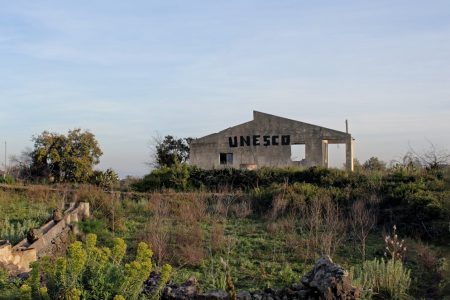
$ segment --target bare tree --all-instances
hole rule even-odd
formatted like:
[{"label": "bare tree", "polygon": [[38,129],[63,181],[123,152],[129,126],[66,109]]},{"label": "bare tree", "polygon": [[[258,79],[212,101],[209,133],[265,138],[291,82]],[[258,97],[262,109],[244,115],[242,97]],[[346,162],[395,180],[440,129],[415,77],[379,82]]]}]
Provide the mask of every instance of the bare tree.
[{"label": "bare tree", "polygon": [[31,148],[25,148],[27,149],[23,150],[19,156],[15,155],[10,156],[10,165],[9,172],[14,178],[24,180],[32,180],[31,167],[32,163],[32,159],[31,155],[32,151]]},{"label": "bare tree", "polygon": [[373,209],[366,207],[366,203],[362,200],[358,200],[353,203],[351,213],[350,220],[349,220],[354,236],[358,241],[360,245],[360,250],[362,257],[362,261],[365,261],[366,248],[366,244],[367,238],[370,232],[374,227],[376,223],[376,215]]},{"label": "bare tree", "polygon": [[342,212],[337,203],[334,203],[330,198],[324,199],[322,204],[323,218],[323,229],[321,232],[321,239],[320,243],[321,247],[321,254],[326,254],[331,256],[335,254],[336,250],[341,244],[345,237],[346,233],[346,224]]},{"label": "bare tree", "polygon": [[313,259],[315,258],[315,254],[324,255],[324,254],[332,256],[340,245],[345,237],[346,231],[346,225],[341,210],[338,205],[331,200],[328,195],[324,195],[316,198],[307,206],[305,206],[302,212],[301,228],[302,234],[306,239],[307,257]]},{"label": "bare tree", "polygon": [[410,145],[410,152],[414,158],[420,162],[422,166],[429,170],[435,170],[440,169],[445,166],[449,165],[450,154],[447,150],[441,149],[437,149],[434,144],[430,141],[428,141],[429,145],[429,149],[424,151],[421,153],[416,152]]},{"label": "bare tree", "polygon": [[164,261],[170,260],[169,256],[170,256],[169,250],[170,234],[168,226],[165,221],[168,217],[170,208],[168,202],[163,200],[160,195],[154,194],[149,201],[149,209],[153,214],[152,216],[145,225],[143,229],[140,233],[140,239],[143,240],[151,245],[155,255],[157,265],[161,266]]}]

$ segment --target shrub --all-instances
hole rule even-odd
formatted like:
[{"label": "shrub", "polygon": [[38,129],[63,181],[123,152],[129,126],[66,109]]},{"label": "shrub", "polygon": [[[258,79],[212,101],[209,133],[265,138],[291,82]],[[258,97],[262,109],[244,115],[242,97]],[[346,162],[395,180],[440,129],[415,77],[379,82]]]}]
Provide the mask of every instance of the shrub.
[{"label": "shrub", "polygon": [[[33,265],[33,270],[28,281],[33,295],[43,294],[44,288],[48,288],[48,296],[52,299],[80,299],[81,295],[85,299],[121,299],[120,295],[126,299],[138,299],[142,292],[144,282],[148,277],[152,269],[152,251],[146,243],[139,243],[135,259],[129,263],[123,264],[122,260],[126,251],[126,244],[121,238],[115,238],[113,249],[96,247],[97,237],[93,234],[88,234],[84,245],[77,241],[70,245],[66,257],[60,257],[53,263],[49,258],[45,258]],[[165,285],[169,279],[171,270],[170,266],[163,266],[164,277],[162,277],[161,286]]]},{"label": "shrub", "polygon": [[8,276],[8,271],[5,269],[0,265],[0,299],[2,300],[19,299],[21,298],[20,286],[21,286],[19,282],[12,280]]},{"label": "shrub", "polygon": [[149,174],[145,176],[142,180],[137,182],[133,184],[133,189],[139,192],[147,192],[162,189],[174,189],[179,191],[183,191],[187,189],[189,176],[190,176],[188,167],[186,163],[179,164],[181,163],[176,162],[172,167],[163,166],[153,171]]},{"label": "shrub", "polygon": [[371,295],[375,295],[379,298],[384,299],[407,299],[408,297],[407,291],[411,283],[410,274],[410,270],[406,269],[401,261],[392,259],[385,261],[384,259],[376,259],[364,262],[362,268],[356,271],[353,268],[350,273],[353,284],[361,288],[363,297],[363,299],[371,299]]},{"label": "shrub", "polygon": [[97,187],[89,185],[79,188],[74,196],[78,201],[83,202],[89,202],[91,210],[94,216],[100,219],[106,220],[109,229],[114,232],[123,230],[124,226],[125,218],[123,210],[121,201],[119,201],[117,194],[113,193],[109,193]]},{"label": "shrub", "polygon": [[0,239],[9,240],[11,244],[15,244],[25,238],[27,233],[30,229],[39,227],[41,223],[32,219],[26,219],[22,221],[18,221],[13,223],[8,220],[10,219],[6,219],[2,221],[0,219]]},{"label": "shrub", "polygon": [[11,176],[7,175],[3,176],[0,176],[0,184],[13,184],[15,183],[15,179]]}]

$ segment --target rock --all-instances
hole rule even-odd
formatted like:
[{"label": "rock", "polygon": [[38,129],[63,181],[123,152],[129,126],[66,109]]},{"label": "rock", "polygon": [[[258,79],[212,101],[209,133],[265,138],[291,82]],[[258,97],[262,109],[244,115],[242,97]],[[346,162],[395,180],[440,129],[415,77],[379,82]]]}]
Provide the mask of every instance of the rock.
[{"label": "rock", "polygon": [[237,299],[240,300],[252,300],[252,296],[251,296],[250,292],[246,291],[239,291],[237,294]]},{"label": "rock", "polygon": [[[341,266],[334,264],[328,256],[324,256],[318,260],[311,271],[301,278],[301,283],[295,284],[279,289],[266,288],[264,291],[256,291],[251,293],[247,291],[238,291],[237,296],[238,300],[307,300],[313,299],[324,300],[334,299],[347,300],[359,299],[359,290],[352,286],[347,273]],[[214,291],[203,293],[198,293],[198,284],[196,279],[193,277],[182,285],[168,284],[162,292],[161,299],[166,300],[226,300],[230,299],[228,293],[224,291]],[[145,294],[152,295],[159,285],[160,274],[153,272],[145,283]]]},{"label": "rock", "polygon": [[309,290],[310,296],[316,295],[321,299],[356,299],[359,295],[359,291],[351,285],[350,279],[348,278],[348,274],[340,265],[334,264],[329,256],[324,256],[317,261],[313,269],[308,273],[302,277],[301,282],[305,288],[305,290]]},{"label": "rock", "polygon": [[40,230],[36,229],[30,229],[28,233],[27,234],[27,241],[31,244],[38,240],[38,239],[42,237],[43,233]]},{"label": "rock", "polygon": [[163,291],[163,293],[161,299],[193,299],[197,296],[198,290],[198,283],[196,278],[195,277],[191,277],[188,281],[179,286],[173,285],[168,285]]},{"label": "rock", "polygon": [[63,213],[60,209],[56,209],[53,211],[53,215],[52,218],[55,223],[56,223],[60,222],[63,218]]},{"label": "rock", "polygon": [[255,300],[262,300],[262,296],[259,294],[253,294],[252,299]]},{"label": "rock", "polygon": [[203,300],[228,300],[229,298],[229,296],[227,292],[223,291],[211,291],[213,292],[209,292],[197,295],[198,296],[194,299]]}]

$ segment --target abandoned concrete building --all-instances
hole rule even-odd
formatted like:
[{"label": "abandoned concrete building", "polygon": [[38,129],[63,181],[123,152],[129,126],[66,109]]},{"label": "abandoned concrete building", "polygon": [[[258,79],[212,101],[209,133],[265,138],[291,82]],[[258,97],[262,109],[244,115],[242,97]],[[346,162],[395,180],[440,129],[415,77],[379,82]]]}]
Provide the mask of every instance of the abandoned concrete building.
[{"label": "abandoned concrete building", "polygon": [[[353,138],[348,132],[344,132],[260,112],[253,111],[253,120],[236,126],[231,127],[219,132],[195,139],[191,142],[190,163],[204,169],[224,168],[225,167],[253,169],[264,166],[273,167],[300,166],[304,167],[317,166],[328,167],[328,144],[345,144],[345,165],[347,170],[353,170]],[[291,156],[292,150],[296,145],[304,145],[304,158],[298,160]]]}]

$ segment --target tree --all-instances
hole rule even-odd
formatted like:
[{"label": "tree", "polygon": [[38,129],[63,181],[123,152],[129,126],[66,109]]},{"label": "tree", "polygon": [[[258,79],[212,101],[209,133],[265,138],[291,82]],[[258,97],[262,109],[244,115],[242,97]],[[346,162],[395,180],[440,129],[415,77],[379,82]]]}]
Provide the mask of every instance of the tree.
[{"label": "tree", "polygon": [[350,219],[349,221],[355,237],[360,243],[360,249],[363,263],[365,260],[366,248],[366,244],[367,238],[370,232],[376,224],[376,215],[374,211],[370,208],[366,208],[366,203],[361,200],[357,200],[352,206]]},{"label": "tree", "polygon": [[410,145],[410,154],[415,160],[420,162],[420,164],[428,170],[440,170],[445,167],[449,165],[450,156],[450,152],[446,150],[442,149],[437,149],[432,142],[428,141],[429,145],[429,149],[424,151],[421,153],[416,152]]},{"label": "tree", "polygon": [[99,157],[103,154],[94,135],[88,131],[83,131],[80,129],[69,130],[67,135],[52,133],[45,131],[38,136],[33,137],[34,145],[34,150],[30,153],[32,162],[31,169],[33,176],[40,178],[46,178],[51,182],[87,182],[93,173],[93,166],[99,163]]},{"label": "tree", "polygon": [[20,155],[12,155],[10,159],[11,163],[9,170],[10,175],[14,177],[17,180],[23,180],[27,181],[32,179],[31,167],[32,165],[32,154],[31,156],[32,151],[31,148],[26,148],[26,149],[22,151]]},{"label": "tree", "polygon": [[166,135],[163,140],[160,138],[154,138],[154,142],[156,150],[154,159],[157,167],[168,166],[166,167],[171,167],[177,163],[175,162],[184,163],[189,159],[189,155],[190,149],[189,145],[193,138],[177,138],[170,135]]},{"label": "tree", "polygon": [[100,187],[106,190],[112,190],[117,186],[119,182],[119,178],[117,173],[113,170],[113,169],[109,168],[105,171],[95,170],[92,175],[91,178],[91,183]]},{"label": "tree", "polygon": [[375,157],[370,157],[363,165],[363,169],[370,171],[384,171],[386,168],[386,163],[380,160],[379,158]]}]

